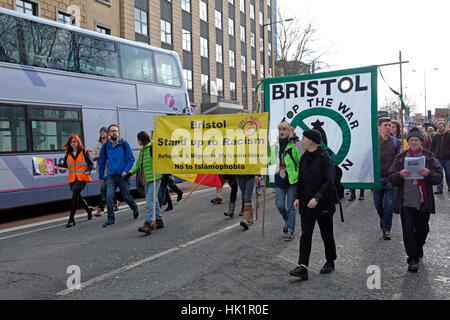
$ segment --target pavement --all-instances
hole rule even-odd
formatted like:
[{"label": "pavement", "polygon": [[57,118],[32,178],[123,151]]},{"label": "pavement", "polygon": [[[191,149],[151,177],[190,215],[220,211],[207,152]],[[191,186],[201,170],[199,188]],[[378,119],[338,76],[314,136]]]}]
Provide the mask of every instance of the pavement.
[{"label": "pavement", "polygon": [[[336,271],[323,276],[319,271],[325,261],[323,244],[317,226],[313,239],[308,281],[303,281],[289,275],[289,271],[296,267],[299,253],[300,220],[297,214],[296,237],[292,242],[284,242],[282,230],[284,224],[274,204],[275,195],[272,189],[266,189],[265,213],[263,215],[264,197],[258,196],[258,218],[247,232],[239,226],[240,218],[237,214],[231,219],[222,215],[227,209],[230,188],[224,188],[224,205],[214,205],[209,202],[215,197],[215,188],[203,187],[194,192],[187,201],[174,202],[174,211],[162,212],[165,228],[154,231],[148,236],[136,231],[144,223],[145,201],[139,200],[140,218],[134,220],[130,209],[124,204],[116,214],[116,225],[103,229],[104,216],[87,221],[84,213],[77,218],[77,225],[69,229],[64,228],[67,216],[40,222],[36,225],[22,225],[0,230],[0,299],[101,300],[224,300],[450,300],[450,239],[448,231],[450,220],[450,194],[436,195],[437,214],[431,216],[429,234],[418,273],[408,273],[399,215],[394,215],[391,241],[383,240],[379,225],[379,219],[373,206],[372,191],[367,191],[365,200],[343,201],[345,223],[341,223],[338,211],[334,218],[334,231],[337,249]],[[185,184],[182,189],[187,193],[192,187]],[[240,208],[239,193],[236,208]]]}]

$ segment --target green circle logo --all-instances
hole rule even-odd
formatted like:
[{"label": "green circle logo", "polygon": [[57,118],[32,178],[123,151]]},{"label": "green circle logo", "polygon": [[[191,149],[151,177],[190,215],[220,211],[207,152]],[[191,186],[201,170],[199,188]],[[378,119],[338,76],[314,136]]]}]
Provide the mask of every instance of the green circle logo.
[{"label": "green circle logo", "polygon": [[[335,111],[331,109],[319,108],[312,108],[301,112],[292,120],[290,124],[294,129],[298,126],[304,131],[310,129],[304,122],[304,118],[305,119],[309,117],[318,115],[326,117],[334,121],[338,125],[341,130],[342,134],[342,143],[336,155],[333,151],[332,159],[335,164],[339,164],[344,161],[349,151],[351,142],[351,134],[350,129],[345,119],[342,115]],[[325,149],[329,149],[322,141],[321,146]]]}]

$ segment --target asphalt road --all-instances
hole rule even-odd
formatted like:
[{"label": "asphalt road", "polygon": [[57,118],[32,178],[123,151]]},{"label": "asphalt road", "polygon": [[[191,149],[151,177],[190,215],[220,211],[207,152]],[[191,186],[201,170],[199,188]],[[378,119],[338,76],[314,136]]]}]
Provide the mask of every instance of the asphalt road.
[{"label": "asphalt road", "polygon": [[[116,224],[107,228],[101,228],[105,218],[101,217],[87,221],[85,215],[79,216],[75,227],[65,229],[66,219],[12,230],[0,230],[0,299],[89,299],[248,300],[373,299],[402,300],[431,299],[450,300],[450,239],[448,229],[450,221],[450,196],[448,192],[436,197],[438,213],[430,218],[430,231],[418,274],[408,273],[399,216],[394,216],[391,242],[383,240],[370,191],[366,191],[366,200],[344,201],[345,223],[340,222],[338,211],[334,218],[335,237],[337,248],[336,272],[322,276],[319,271],[325,261],[323,245],[317,225],[314,234],[308,281],[301,281],[287,273],[297,265],[299,245],[300,220],[297,214],[296,239],[290,242],[284,242],[282,230],[284,224],[274,204],[274,194],[271,188],[267,190],[264,234],[262,238],[262,196],[257,220],[245,233],[239,225],[240,217],[236,214],[233,220],[222,215],[227,208],[227,200],[221,205],[214,205],[209,202],[215,195],[215,189],[209,188],[195,193],[185,202],[174,202],[175,210],[162,214],[166,227],[146,236],[136,230],[144,223],[145,203],[140,205],[140,217],[135,221],[128,207],[123,205],[116,215]],[[373,272],[367,272],[376,265],[380,273],[380,289],[369,289],[367,283]],[[71,266],[80,271],[81,290],[69,290],[67,283],[73,284],[73,271],[66,273]],[[230,188],[225,188],[224,197],[228,199]]]}]

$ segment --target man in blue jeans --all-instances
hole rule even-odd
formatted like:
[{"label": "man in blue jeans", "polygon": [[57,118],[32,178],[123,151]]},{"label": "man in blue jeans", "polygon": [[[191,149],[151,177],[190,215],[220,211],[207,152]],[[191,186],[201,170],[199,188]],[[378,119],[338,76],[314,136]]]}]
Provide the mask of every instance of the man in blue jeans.
[{"label": "man in blue jeans", "polygon": [[374,189],[373,194],[375,207],[380,218],[380,227],[383,233],[383,237],[386,241],[391,239],[390,230],[391,232],[393,213],[393,205],[395,190],[392,186],[391,182],[388,180],[389,170],[394,160],[395,156],[399,153],[400,147],[400,142],[390,134],[390,129],[391,123],[389,118],[385,117],[380,117],[378,120],[378,132],[379,136],[378,143],[379,147],[380,169],[380,176],[382,185],[382,189]]},{"label": "man in blue jeans", "polygon": [[[137,219],[139,215],[138,207],[135,202],[129,191],[129,181],[127,178],[127,172],[129,172],[133,166],[135,160],[130,146],[127,141],[119,137],[119,129],[118,125],[113,124],[108,127],[109,137],[107,142],[102,145],[99,157],[99,178],[102,182],[101,183],[107,183],[107,191],[106,198],[108,215],[107,220],[103,225],[104,228],[115,223],[114,208],[114,196],[118,186],[125,201],[132,210],[134,219]],[[106,163],[107,165],[107,174],[106,181],[103,182]]]}]

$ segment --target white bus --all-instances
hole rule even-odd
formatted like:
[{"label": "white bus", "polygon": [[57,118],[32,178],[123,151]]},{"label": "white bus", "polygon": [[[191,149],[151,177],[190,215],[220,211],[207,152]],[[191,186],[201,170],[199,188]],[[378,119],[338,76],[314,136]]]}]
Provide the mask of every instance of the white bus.
[{"label": "white bus", "polygon": [[[147,45],[82,29],[0,8],[0,210],[70,198],[67,172],[58,171],[54,176],[37,174],[32,165],[32,157],[52,158],[55,164],[61,164],[64,154],[63,145],[71,134],[77,134],[87,148],[92,150],[98,140],[100,128],[116,122],[120,128],[120,135],[129,142],[136,156],[139,149],[135,135],[142,130],[152,131],[154,115],[181,114],[191,114],[191,109],[179,59],[176,53]],[[99,180],[93,170],[93,183],[88,184],[83,196],[99,195]],[[136,187],[135,180],[131,180],[132,188]]]}]

